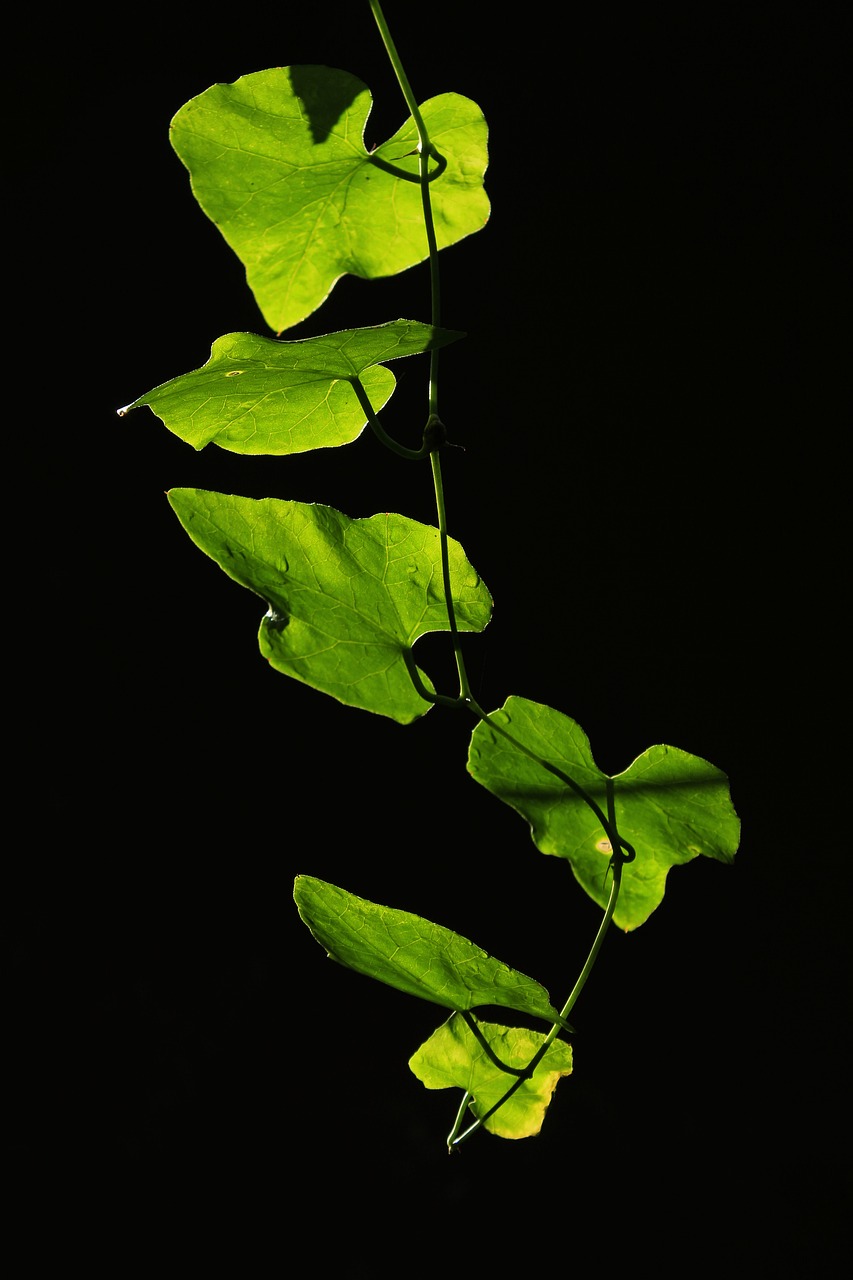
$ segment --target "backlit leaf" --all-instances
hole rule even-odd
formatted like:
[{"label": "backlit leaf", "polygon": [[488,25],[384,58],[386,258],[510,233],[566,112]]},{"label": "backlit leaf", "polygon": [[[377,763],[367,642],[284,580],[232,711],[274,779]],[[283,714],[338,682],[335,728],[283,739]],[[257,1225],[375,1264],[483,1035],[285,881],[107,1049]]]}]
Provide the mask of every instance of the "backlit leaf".
[{"label": "backlit leaf", "polygon": [[[438,529],[390,512],[355,520],[328,506],[275,499],[254,499],[195,489],[172,489],[167,497],[191,539],[235,581],[257,594],[270,607],[260,623],[259,642],[262,653],[276,669],[345,703],[410,724],[432,707],[416,690],[405,663],[416,640],[427,632],[448,630]],[[491,616],[492,598],[457,542],[451,539],[448,546],[456,621],[460,631],[481,631]],[[201,640],[210,643],[211,623],[206,617],[197,624]],[[433,691],[427,674],[419,672],[425,687]]]},{"label": "backlit leaf", "polygon": [[327,882],[303,875],[295,879],[294,898],[301,918],[317,940],[334,960],[399,990],[453,1010],[466,1011],[485,1005],[502,1006],[552,1022],[559,1021],[559,1013],[551,1004],[547,991],[538,983],[496,959],[461,935],[416,915],[370,902]]},{"label": "backlit leaf", "polygon": [[[409,1060],[409,1067],[427,1089],[457,1087],[473,1095],[469,1110],[479,1119],[504,1096],[516,1077],[497,1067],[460,1016],[456,1013],[434,1033]],[[551,1044],[531,1079],[525,1081],[516,1091],[482,1126],[499,1137],[518,1139],[536,1135],[541,1128],[554,1091],[560,1079],[572,1072],[572,1047],[559,1039]],[[544,1042],[546,1035],[525,1029],[478,1022],[478,1028],[499,1061],[517,1069],[525,1068]]]},{"label": "backlit leaf", "polygon": [[[369,279],[396,274],[428,259],[420,185],[382,169],[382,161],[418,175],[418,134],[411,118],[391,139],[368,152],[363,138],[373,99],[368,89],[356,76],[333,68],[311,65],[269,69],[246,75],[231,84],[216,84],[184,105],[171,121],[170,137],[175,151],[189,172],[194,197],[246,267],[247,282],[266,321],[277,334],[300,322],[317,309],[343,274]],[[438,249],[442,249],[481,229],[489,217],[489,202],[482,185],[488,161],[486,122],[475,102],[450,92],[425,102],[419,109],[432,143],[448,164],[429,185]]]},{"label": "backlit leaf", "polygon": [[227,451],[243,454],[282,455],[347,444],[361,434],[367,419],[353,388],[353,379],[359,379],[375,412],[381,410],[395,388],[394,374],[380,363],[441,348],[465,335],[412,321],[400,320],[375,327],[343,331],[300,341],[283,341],[242,333],[231,333],[214,341],[209,361],[201,368],[168,381],[121,409],[121,415],[147,404],[168,429],[198,450],[213,442]]},{"label": "backlit leaf", "polygon": [[[636,859],[624,865],[621,890],[613,919],[618,926],[630,931],[646,921],[663,899],[668,870],[702,855],[731,864],[738,848],[740,823],[732,804],[726,774],[706,761],[671,746],[651,746],[624,771],[613,778],[617,831],[636,849]],[[597,816],[577,793],[490,726],[481,722],[472,734],[467,768],[475,779],[528,820],[534,842],[541,852],[568,859],[577,880],[595,902],[605,907],[610,894],[610,847]],[[550,707],[512,696],[492,717],[518,744],[571,777],[606,814],[606,776],[595,765],[587,737],[575,722]]]}]

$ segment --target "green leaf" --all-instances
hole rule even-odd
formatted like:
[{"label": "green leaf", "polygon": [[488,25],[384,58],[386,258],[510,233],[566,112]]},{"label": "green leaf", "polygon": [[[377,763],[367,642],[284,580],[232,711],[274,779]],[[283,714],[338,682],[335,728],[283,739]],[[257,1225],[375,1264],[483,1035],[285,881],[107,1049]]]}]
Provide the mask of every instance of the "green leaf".
[{"label": "green leaf", "polygon": [[376,413],[386,404],[395,386],[395,377],[381,362],[430,351],[462,338],[463,334],[403,319],[371,328],[353,329],[300,341],[285,342],[245,333],[232,333],[214,341],[209,361],[201,368],[168,381],[119,411],[121,415],[147,404],[172,432],[198,450],[212,442],[228,451],[243,454],[284,455],[346,444],[357,438],[367,422],[352,383],[359,379]]},{"label": "green leaf", "polygon": [[413,914],[369,902],[322,880],[302,875],[295,878],[294,897],[301,918],[332,959],[354,970],[404,992],[456,1011],[469,1011],[479,1006],[491,1005],[509,1008],[553,1023],[561,1019],[547,992],[540,984],[494,958],[461,935]]},{"label": "green leaf", "polygon": [[[259,642],[262,653],[276,669],[343,702],[408,724],[427,712],[432,704],[419,695],[406,668],[414,642],[426,632],[448,630],[438,530],[390,512],[355,520],[330,507],[275,499],[253,499],[194,489],[172,489],[167,497],[191,539],[235,581],[257,594],[270,608],[260,624]],[[488,624],[492,606],[491,596],[455,540],[447,540],[457,625],[461,631],[480,631]],[[211,625],[205,617],[198,624],[203,641]],[[430,678],[419,671],[422,682],[432,693]]]},{"label": "green leaf", "polygon": [[[373,102],[368,88],[352,74],[324,66],[296,66],[249,73],[232,84],[216,84],[183,106],[170,123],[171,144],[189,172],[194,197],[245,266],[248,284],[266,321],[277,334],[303,320],[318,308],[345,273],[368,279],[397,274],[428,258],[420,185],[386,172],[381,162],[418,174],[418,134],[411,119],[389,140],[370,153],[364,146],[364,131]],[[490,208],[482,183],[488,161],[486,123],[476,103],[448,92],[419,107],[431,140],[448,164],[429,186],[438,249],[445,248],[485,226]]]},{"label": "green leaf", "polygon": [[[524,748],[572,778],[606,814],[606,778],[594,763],[586,736],[574,721],[549,707],[513,696],[491,717],[519,746],[482,721],[472,735],[467,769],[477,781],[529,821],[533,840],[541,852],[568,859],[577,880],[596,903],[606,906],[612,883],[608,870],[611,851],[598,818],[582,797],[518,748]],[[644,923],[662,901],[668,870],[702,855],[731,864],[739,844],[740,823],[732,804],[726,774],[706,761],[671,746],[659,745],[650,748],[613,780],[617,831],[636,848],[636,860],[626,863],[613,922],[628,931]]]},{"label": "green leaf", "polygon": [[[462,1088],[474,1097],[469,1109],[479,1119],[504,1096],[516,1077],[499,1069],[486,1053],[462,1018],[455,1014],[432,1035],[410,1059],[409,1066],[417,1078],[429,1089]],[[482,1126],[499,1137],[518,1139],[536,1135],[541,1129],[547,1109],[559,1080],[572,1072],[572,1047],[562,1041],[554,1040],[533,1074]],[[478,1028],[499,1061],[521,1070],[531,1061],[545,1040],[545,1035],[524,1029],[479,1022]]]}]

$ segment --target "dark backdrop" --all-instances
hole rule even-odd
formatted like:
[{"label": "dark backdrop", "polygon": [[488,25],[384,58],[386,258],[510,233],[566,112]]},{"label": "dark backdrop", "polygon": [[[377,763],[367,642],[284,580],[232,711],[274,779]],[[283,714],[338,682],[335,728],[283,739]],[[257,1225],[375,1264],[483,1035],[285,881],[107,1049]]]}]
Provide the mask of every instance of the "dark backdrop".
[{"label": "dark backdrop", "polygon": [[[389,508],[432,522],[429,476],[384,454],[367,434],[345,450],[275,461],[190,450],[145,409],[120,419],[115,410],[163,381],[204,364],[214,338],[238,329],[267,333],[236,259],[197,206],[167,136],[173,113],[211,84],[275,65],[318,61],[359,74],[375,94],[368,144],[390,135],[406,115],[366,4],[234,12],[136,10],[120,24],[87,16],[19,26],[8,106],[17,243],[9,246],[24,372],[11,367],[15,591],[9,674],[13,771],[6,913],[10,943],[8,1157],[22,1215],[66,1224],[92,1249],[114,1237],[137,1249],[172,1221],[189,1258],[210,1266],[236,1241],[243,1273],[303,1246],[372,1274],[450,1252],[457,1266],[525,1244],[530,1259],[600,1257],[691,1275],[736,1253],[755,1275],[822,1275],[840,1243],[843,1196],[840,1028],[845,1012],[842,850],[824,730],[841,684],[833,600],[839,576],[835,270],[841,183],[839,34],[832,14],[753,4],[531,13],[440,1],[424,11],[389,1],[385,11],[419,100],[450,90],[475,99],[490,123],[489,225],[442,255],[444,323],[469,335],[442,357],[441,410],[457,448],[443,458],[450,525],[495,597],[494,621],[465,647],[476,696],[491,709],[513,692],[554,706],[583,725],[600,768],[617,773],[653,742],[681,746],[726,770],[744,833],[735,867],[697,861],[672,873],[663,905],[635,935],[612,934],[576,1011],[575,1074],[560,1085],[539,1138],[512,1144],[481,1134],[452,1160],[443,1150],[457,1098],[424,1090],[405,1065],[442,1012],[331,965],[298,919],[290,893],[302,871],[456,929],[566,999],[600,918],[561,861],[538,855],[525,823],[466,776],[467,722],[436,710],[408,729],[344,708],[270,670],[256,649],[262,606],[188,543],[163,494],[181,485],[329,503],[358,516]],[[347,278],[292,337],[429,313],[426,267],[377,283]],[[414,443],[424,420],[424,384],[401,362],[388,427]]]}]

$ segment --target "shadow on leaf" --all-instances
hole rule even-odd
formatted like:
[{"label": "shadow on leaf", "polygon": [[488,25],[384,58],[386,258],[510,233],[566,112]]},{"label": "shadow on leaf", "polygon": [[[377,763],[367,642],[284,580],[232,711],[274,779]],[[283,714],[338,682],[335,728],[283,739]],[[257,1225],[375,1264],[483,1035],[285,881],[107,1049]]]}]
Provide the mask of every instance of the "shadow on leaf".
[{"label": "shadow on leaf", "polygon": [[327,140],[335,125],[365,88],[364,84],[355,77],[340,71],[331,73],[329,68],[322,66],[303,65],[289,67],[290,82],[305,111],[314,143],[321,144]]}]

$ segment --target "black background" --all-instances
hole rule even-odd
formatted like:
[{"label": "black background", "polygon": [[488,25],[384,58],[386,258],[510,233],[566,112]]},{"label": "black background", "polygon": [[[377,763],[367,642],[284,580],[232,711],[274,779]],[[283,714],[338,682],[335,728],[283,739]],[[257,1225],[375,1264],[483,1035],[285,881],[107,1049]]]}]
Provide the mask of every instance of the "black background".
[{"label": "black background", "polygon": [[[441,357],[441,412],[456,445],[442,456],[450,525],[495,597],[494,621],[465,647],[475,695],[490,710],[514,693],[552,705],[583,725],[600,768],[616,774],[652,743],[665,742],[709,759],[728,773],[744,836],[734,867],[698,861],[671,873],[664,903],[641,931],[611,936],[575,1012],[575,1074],[559,1086],[540,1137],[512,1144],[481,1133],[452,1159],[443,1148],[458,1099],[424,1090],[406,1066],[442,1012],[331,965],[297,918],[293,876],[305,872],[452,927],[566,999],[600,918],[562,861],[538,855],[525,824],[465,774],[469,722],[437,710],[407,729],[336,704],[267,668],[256,647],[262,606],[188,543],[163,496],[174,485],[329,503],[356,517],[387,509],[434,522],[429,473],[385,454],[367,433],[348,449],[276,461],[189,449],[145,409],[119,419],[116,410],[165,380],[205,363],[214,338],[239,329],[268,334],[236,259],[196,204],[167,136],[171,116],[206,87],[278,64],[322,62],[358,74],[375,94],[366,143],[389,137],[406,115],[367,4],[224,12],[139,10],[123,21],[59,18],[43,30],[21,21],[7,107],[16,242],[9,244],[20,367],[9,369],[13,612],[7,631],[12,782],[6,910],[9,945],[7,1155],[21,1221],[61,1223],[95,1251],[114,1239],[140,1250],[170,1224],[188,1257],[212,1266],[233,1246],[250,1272],[271,1249],[284,1267],[297,1245],[369,1272],[407,1269],[413,1256],[464,1265],[525,1250],[533,1261],[648,1263],[669,1274],[694,1274],[736,1255],[754,1275],[823,1275],[838,1255],[846,1196],[842,1078],[848,992],[839,882],[846,858],[827,726],[840,698],[837,593],[841,584],[837,262],[842,182],[840,37],[833,14],[750,4],[533,12],[440,1],[427,10],[389,1],[385,12],[418,99],[455,91],[476,100],[490,125],[489,225],[442,255],[443,323],[469,335]],[[385,282],[346,278],[291,338],[399,318],[428,319],[428,277],[424,266]],[[385,427],[414,445],[426,416],[423,365],[401,361]],[[428,640],[418,654],[440,685],[447,658]]]}]

